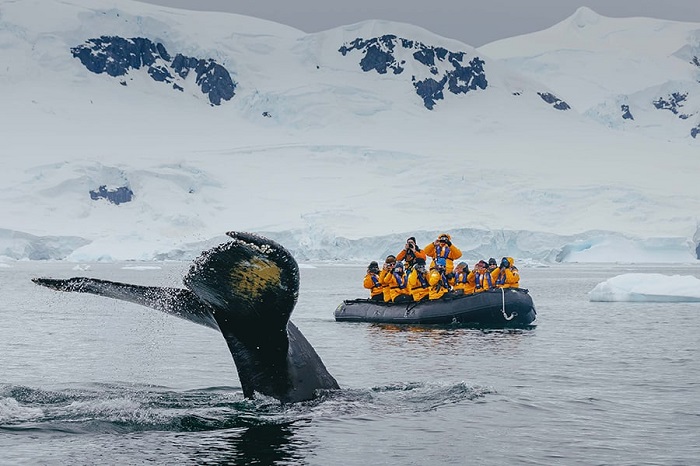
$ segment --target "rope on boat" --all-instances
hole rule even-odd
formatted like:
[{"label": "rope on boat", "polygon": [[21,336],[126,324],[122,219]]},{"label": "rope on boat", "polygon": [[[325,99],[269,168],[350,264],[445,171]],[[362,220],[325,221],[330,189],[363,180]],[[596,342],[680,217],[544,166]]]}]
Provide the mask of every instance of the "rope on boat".
[{"label": "rope on boat", "polygon": [[408,303],[407,307],[406,305],[406,310],[404,316],[404,318],[408,317],[413,311],[413,310],[419,303],[420,302],[416,302],[412,303]]},{"label": "rope on boat", "polygon": [[507,313],[506,314],[505,305],[505,292],[504,288],[500,288],[502,293],[502,309],[501,309],[503,316],[506,321],[510,321],[511,320],[516,316],[518,315],[517,312],[513,312],[509,317]]}]

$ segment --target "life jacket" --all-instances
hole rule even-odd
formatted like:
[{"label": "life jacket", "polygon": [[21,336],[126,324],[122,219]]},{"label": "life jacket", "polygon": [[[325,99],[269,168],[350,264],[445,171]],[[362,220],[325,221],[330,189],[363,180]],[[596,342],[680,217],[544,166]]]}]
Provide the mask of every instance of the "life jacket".
[{"label": "life jacket", "polygon": [[506,279],[506,275],[505,271],[501,270],[496,280],[496,285],[502,285],[504,284]]},{"label": "life jacket", "polygon": [[422,288],[429,288],[430,285],[429,284],[427,279],[426,279],[424,274],[417,271],[416,270],[417,279],[418,279],[420,283]]},{"label": "life jacket", "polygon": [[440,279],[439,284],[440,286],[449,290],[450,288],[449,282],[443,271],[440,275]]},{"label": "life jacket", "polygon": [[441,258],[448,259],[448,258],[450,254],[450,247],[448,246],[437,245],[435,248],[435,254],[436,254],[435,258]]},{"label": "life jacket", "polygon": [[404,289],[407,287],[408,281],[408,275],[404,273],[404,274],[401,275],[397,273],[393,273],[394,277],[395,278],[397,283],[397,287],[391,287],[393,288]]},{"label": "life jacket", "polygon": [[467,283],[468,273],[469,272],[463,272],[459,273],[456,273],[454,279],[456,284],[461,283],[459,284],[463,284]]},{"label": "life jacket", "polygon": [[411,249],[410,249],[406,251],[404,260],[409,266],[414,263],[416,259],[415,252]]},{"label": "life jacket", "polygon": [[488,283],[488,288],[485,289],[489,289],[493,288],[493,284],[491,275],[487,272],[481,273],[477,272],[475,273],[475,277],[476,289],[479,290],[484,289],[483,283],[485,278]]}]

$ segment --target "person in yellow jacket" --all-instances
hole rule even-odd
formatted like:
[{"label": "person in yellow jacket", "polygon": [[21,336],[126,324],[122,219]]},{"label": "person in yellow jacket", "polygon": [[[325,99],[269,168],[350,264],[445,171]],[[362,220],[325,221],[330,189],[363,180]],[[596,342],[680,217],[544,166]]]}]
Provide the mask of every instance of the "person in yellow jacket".
[{"label": "person in yellow jacket", "polygon": [[430,285],[428,279],[428,274],[425,267],[425,260],[418,258],[415,263],[412,270],[409,275],[409,284],[410,292],[413,298],[413,301],[417,302],[429,298]]},{"label": "person in yellow jacket", "polygon": [[413,301],[408,286],[408,278],[405,273],[404,267],[402,262],[396,262],[392,272],[385,275],[383,283],[384,285],[389,287],[391,302],[398,303]]},{"label": "person in yellow jacket", "polygon": [[494,281],[491,275],[488,270],[488,265],[486,261],[480,260],[475,266],[474,275],[475,291],[476,293],[488,290],[495,287]]},{"label": "person in yellow jacket", "polygon": [[461,250],[451,243],[451,235],[444,233],[439,235],[437,239],[432,243],[430,243],[423,248],[423,252],[428,256],[433,258],[433,262],[440,258],[445,259],[446,263],[445,266],[447,274],[453,271],[453,261],[460,258],[462,254]]},{"label": "person in yellow jacket", "polygon": [[474,293],[475,287],[475,280],[474,273],[470,272],[468,266],[465,262],[460,262],[455,267],[452,278],[450,278],[450,284],[456,292],[460,291],[464,294],[470,294]]},{"label": "person in yellow jacket", "polygon": [[409,237],[406,242],[404,248],[396,256],[397,261],[404,261],[407,270],[411,270],[418,259],[423,259],[424,262],[427,258],[426,253],[418,247],[416,243],[415,237]]},{"label": "person in yellow jacket", "polygon": [[514,259],[511,257],[503,257],[498,268],[491,273],[491,276],[493,280],[494,286],[504,288],[519,288],[519,271],[514,265]]},{"label": "person in yellow jacket", "polygon": [[378,264],[376,261],[372,261],[369,265],[363,283],[364,288],[369,289],[370,293],[370,299],[373,300],[383,301],[383,286],[379,279],[379,274],[380,272]]},{"label": "person in yellow jacket", "polygon": [[428,277],[428,281],[430,286],[429,295],[429,300],[434,300],[442,298],[444,295],[450,291],[450,287],[448,279],[446,276],[446,260],[443,258],[437,258],[434,262],[434,267],[431,267]]},{"label": "person in yellow jacket", "polygon": [[382,269],[379,273],[379,280],[382,285],[383,300],[390,303],[391,299],[390,287],[385,284],[385,280],[386,276],[392,273],[396,262],[395,256],[389,255],[385,260]]}]

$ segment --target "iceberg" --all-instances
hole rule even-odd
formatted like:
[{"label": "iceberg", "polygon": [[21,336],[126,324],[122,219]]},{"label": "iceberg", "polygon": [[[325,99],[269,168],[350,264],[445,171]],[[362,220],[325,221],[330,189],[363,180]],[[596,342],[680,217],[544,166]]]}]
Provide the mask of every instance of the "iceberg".
[{"label": "iceberg", "polygon": [[693,276],[679,275],[666,275],[654,273],[630,273],[616,276],[598,284],[588,293],[590,302],[700,302],[700,279]]}]

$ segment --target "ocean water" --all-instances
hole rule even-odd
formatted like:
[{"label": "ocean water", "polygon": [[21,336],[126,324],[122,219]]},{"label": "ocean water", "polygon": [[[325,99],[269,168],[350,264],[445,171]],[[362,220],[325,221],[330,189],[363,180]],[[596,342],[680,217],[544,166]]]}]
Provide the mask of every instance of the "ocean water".
[{"label": "ocean water", "polygon": [[364,296],[362,267],[326,265],[302,269],[300,300],[292,317],[343,388],[309,402],[283,406],[271,399],[244,400],[230,353],[218,332],[135,305],[88,295],[55,292],[32,284],[31,276],[69,277],[79,275],[149,285],[178,286],[189,264],[76,264],[21,262],[0,269],[0,464],[210,464],[409,465],[436,464],[691,465],[700,462],[700,362],[700,303],[590,303],[586,294],[598,283],[621,273],[654,272],[700,276],[699,266],[562,265],[521,269],[523,287],[529,288],[538,311],[537,327],[526,330],[487,330],[408,327],[334,322],[333,310],[344,299]]}]

